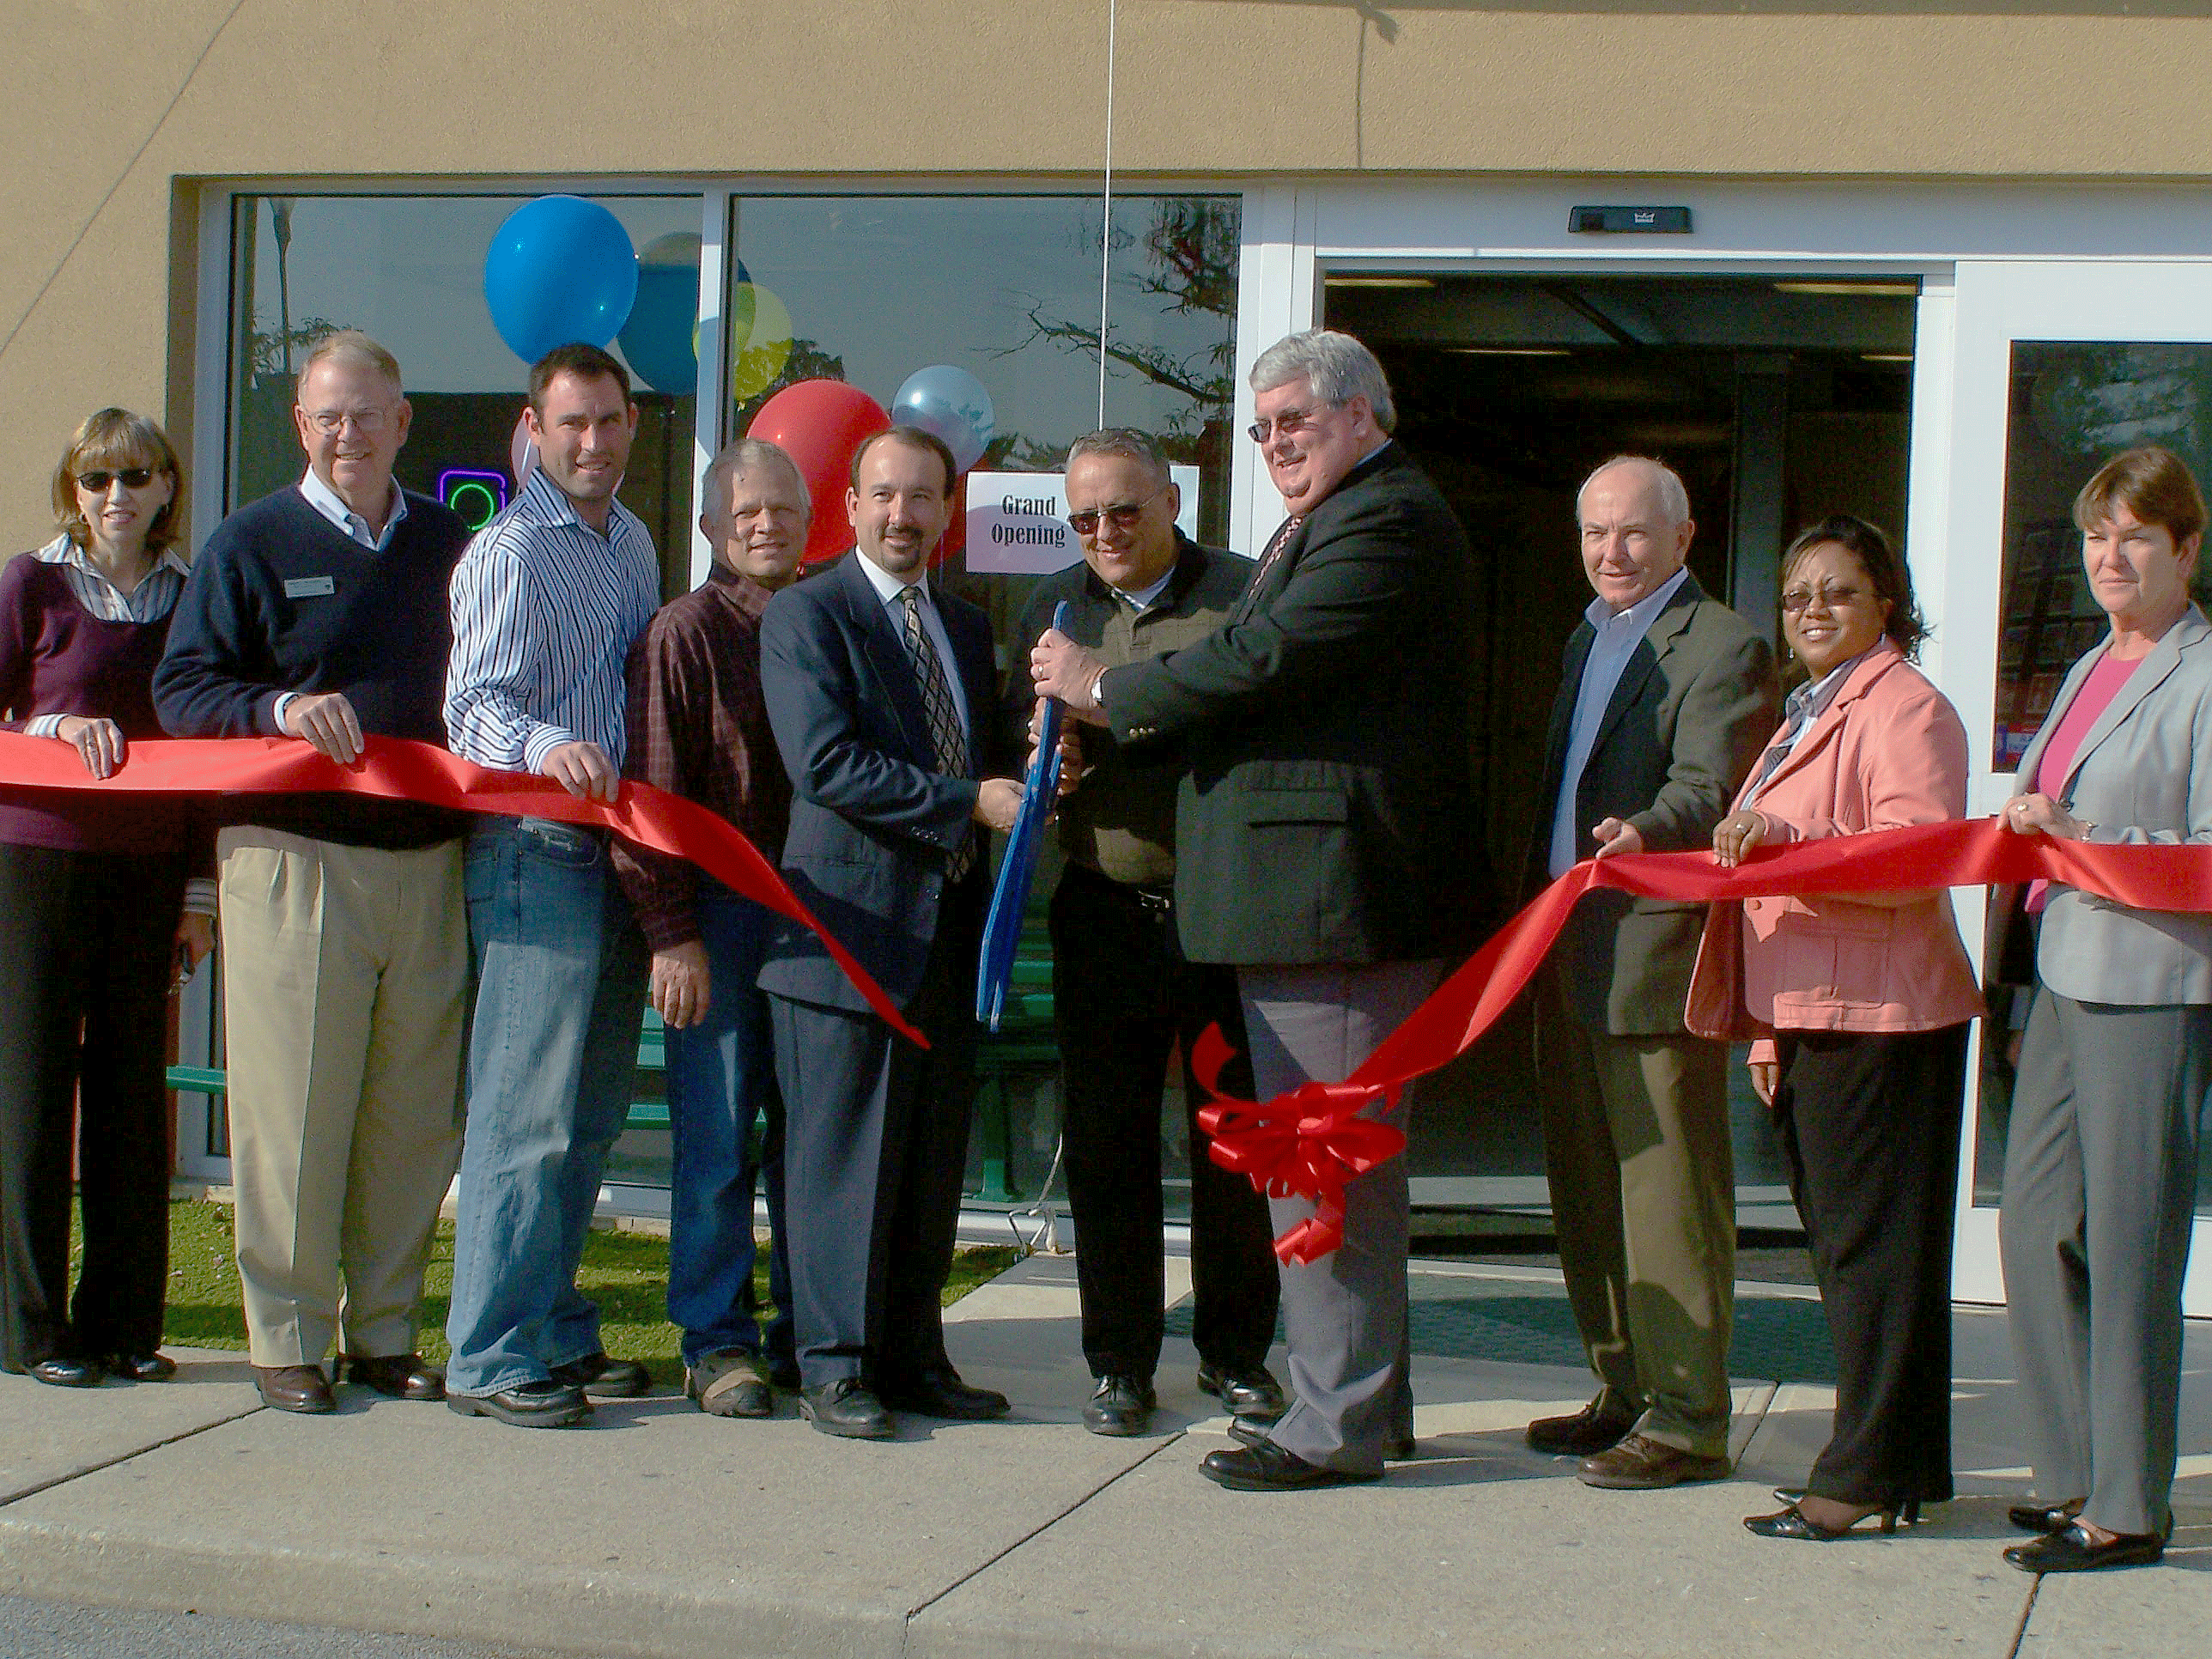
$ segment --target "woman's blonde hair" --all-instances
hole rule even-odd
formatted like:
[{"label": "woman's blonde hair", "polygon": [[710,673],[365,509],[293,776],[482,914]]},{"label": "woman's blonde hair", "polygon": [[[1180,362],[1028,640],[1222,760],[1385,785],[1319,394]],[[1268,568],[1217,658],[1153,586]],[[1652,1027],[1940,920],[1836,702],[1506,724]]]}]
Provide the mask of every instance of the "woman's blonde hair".
[{"label": "woman's blonde hair", "polygon": [[145,543],[149,555],[156,559],[180,540],[184,521],[183,488],[177,456],[162,428],[155,421],[121,408],[107,407],[94,412],[78,427],[52,477],[52,500],[58,528],[80,549],[90,545],[89,525],[76,500],[76,484],[86,471],[144,467],[167,477],[172,485],[171,498],[155,516]]}]

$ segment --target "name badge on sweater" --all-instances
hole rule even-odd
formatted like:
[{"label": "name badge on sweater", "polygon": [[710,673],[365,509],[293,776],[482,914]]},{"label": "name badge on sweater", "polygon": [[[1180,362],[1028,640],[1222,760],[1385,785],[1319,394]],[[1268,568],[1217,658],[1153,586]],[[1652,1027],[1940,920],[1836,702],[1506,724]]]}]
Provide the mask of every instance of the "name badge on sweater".
[{"label": "name badge on sweater", "polygon": [[334,577],[325,575],[285,580],[283,592],[287,599],[334,596],[336,591]]}]

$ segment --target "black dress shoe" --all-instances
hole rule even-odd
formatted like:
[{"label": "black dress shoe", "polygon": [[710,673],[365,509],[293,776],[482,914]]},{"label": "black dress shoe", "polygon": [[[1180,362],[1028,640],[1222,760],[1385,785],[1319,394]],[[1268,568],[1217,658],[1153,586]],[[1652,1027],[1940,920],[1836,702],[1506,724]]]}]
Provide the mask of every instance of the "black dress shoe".
[{"label": "black dress shoe", "polygon": [[258,1389],[264,1403],[270,1408],[301,1414],[321,1414],[334,1412],[337,1403],[320,1365],[297,1364],[276,1367],[252,1366]]},{"label": "black dress shoe", "polygon": [[553,1380],[578,1390],[589,1400],[609,1400],[640,1396],[648,1392],[652,1383],[647,1366],[634,1360],[612,1358],[602,1350],[550,1369]]},{"label": "black dress shoe", "polygon": [[2004,1559],[2017,1568],[2033,1574],[2118,1568],[2154,1564],[2161,1559],[2166,1540],[2158,1534],[2119,1534],[2105,1542],[2094,1542],[2078,1523],[2070,1522],[2063,1529],[2003,1550]]},{"label": "black dress shoe", "polygon": [[177,1367],[173,1359],[158,1351],[136,1354],[115,1354],[104,1357],[100,1363],[110,1374],[134,1382],[149,1382],[167,1381],[174,1376]]},{"label": "black dress shoe", "polygon": [[2008,1520],[2013,1527],[2026,1532],[2047,1534],[2062,1532],[2073,1524],[2087,1499],[2075,1498],[2062,1504],[2049,1505],[2023,1504],[2012,1506],[2008,1510]]},{"label": "black dress shoe", "polygon": [[1380,1473],[1352,1473],[1314,1464],[1269,1441],[1258,1445],[1210,1453],[1201,1462],[1201,1473],[1227,1489],[1237,1491],[1274,1491],[1299,1490],[1375,1481],[1381,1478]]},{"label": "black dress shoe", "polygon": [[941,1419],[973,1421],[988,1420],[1005,1416],[1011,1407],[1007,1398],[999,1392],[968,1386],[950,1366],[934,1367],[897,1382],[883,1383],[877,1391],[884,1407]]},{"label": "black dress shoe", "polygon": [[1084,1407],[1083,1420],[1088,1431],[1104,1436],[1127,1437],[1142,1435],[1148,1430],[1158,1402],[1152,1383],[1127,1376],[1109,1374],[1099,1380],[1093,1395]]},{"label": "black dress shoe", "polygon": [[1287,1402],[1280,1385],[1263,1364],[1249,1371],[1232,1372],[1225,1369],[1201,1364],[1197,1374],[1197,1384],[1201,1392],[1219,1400],[1233,1417],[1269,1425],[1279,1419],[1287,1409]]},{"label": "black dress shoe", "polygon": [[1766,1538],[1804,1541],[1833,1541],[1851,1536],[1858,1522],[1871,1515],[1879,1516],[1879,1531],[1885,1535],[1896,1532],[1899,1514],[1893,1507],[1878,1507],[1866,1510],[1848,1524],[1832,1528],[1810,1520],[1794,1502],[1776,1514],[1745,1517],[1743,1525],[1755,1535]]},{"label": "black dress shoe", "polygon": [[576,1424],[591,1413],[591,1403],[580,1389],[568,1383],[550,1378],[526,1382],[483,1395],[447,1395],[448,1408],[463,1416],[485,1416],[513,1426],[530,1428],[559,1428]]},{"label": "black dress shoe", "polygon": [[442,1370],[422,1362],[419,1355],[412,1352],[401,1355],[348,1358],[344,1372],[347,1382],[366,1384],[385,1397],[416,1401],[434,1401],[445,1398],[445,1376]]},{"label": "black dress shoe", "polygon": [[1635,1413],[1606,1407],[1602,1395],[1575,1413],[1536,1419],[1528,1425],[1525,1436],[1528,1445],[1539,1451],[1551,1454],[1589,1456],[1608,1450],[1628,1435],[1637,1419]]},{"label": "black dress shoe", "polygon": [[33,1363],[27,1369],[27,1374],[38,1382],[52,1386],[71,1388],[90,1388],[99,1386],[105,1374],[100,1363],[91,1358],[56,1355]]},{"label": "black dress shoe", "polygon": [[[1227,1431],[1230,1437],[1246,1447],[1256,1447],[1269,1443],[1268,1426],[1232,1418]],[[1401,1462],[1414,1460],[1419,1455],[1415,1437],[1409,1435],[1392,1442],[1384,1453],[1386,1461]]]},{"label": "black dress shoe", "polygon": [[802,1389],[799,1400],[799,1412],[819,1431],[836,1437],[879,1440],[891,1438],[896,1431],[890,1416],[876,1395],[857,1377],[842,1377],[819,1387]]}]

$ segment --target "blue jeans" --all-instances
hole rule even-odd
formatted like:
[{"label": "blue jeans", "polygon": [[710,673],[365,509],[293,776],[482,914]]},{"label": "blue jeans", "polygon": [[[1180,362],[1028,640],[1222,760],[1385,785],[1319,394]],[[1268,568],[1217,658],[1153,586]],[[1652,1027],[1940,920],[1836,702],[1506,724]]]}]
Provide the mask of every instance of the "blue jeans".
[{"label": "blue jeans", "polygon": [[478,985],[468,1060],[468,1107],[458,1192],[453,1292],[447,1324],[450,1391],[480,1396],[546,1378],[552,1369],[600,1350],[598,1310],[575,1290],[575,1274],[608,1152],[623,1130],[631,1098],[647,970],[647,951],[599,835],[540,818],[483,817],[468,836],[464,884]]},{"label": "blue jeans", "polygon": [[[682,1357],[688,1366],[710,1353],[736,1348],[759,1354],[763,1346],[752,1292],[756,1179],[765,1174],[771,1228],[770,1292],[777,1313],[765,1336],[769,1359],[790,1362],[794,1352],[783,1212],[783,1103],[776,1083],[767,996],[755,985],[775,917],[758,905],[702,880],[696,913],[708,962],[708,1008],[702,1022],[666,1032],[666,1085],[673,1153],[668,1306],[670,1319],[683,1328]],[[756,1160],[752,1134],[757,1119],[764,1121],[761,1157]]]}]

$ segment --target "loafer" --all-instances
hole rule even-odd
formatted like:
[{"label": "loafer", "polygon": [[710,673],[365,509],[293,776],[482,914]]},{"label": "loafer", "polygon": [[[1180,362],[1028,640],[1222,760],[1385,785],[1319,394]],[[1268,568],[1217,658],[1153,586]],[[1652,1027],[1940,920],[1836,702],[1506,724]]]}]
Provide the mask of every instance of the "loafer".
[{"label": "loafer", "polygon": [[529,1428],[559,1428],[576,1424],[591,1413],[590,1401],[579,1389],[555,1378],[529,1382],[483,1395],[447,1395],[447,1403],[453,1411],[465,1416],[484,1416],[513,1426]]},{"label": "loafer", "polygon": [[167,1381],[174,1376],[177,1367],[174,1359],[156,1351],[144,1353],[118,1353],[103,1357],[100,1362],[108,1373],[132,1382],[149,1382]]},{"label": "loafer", "polygon": [[1279,1383],[1263,1365],[1249,1371],[1233,1372],[1223,1368],[1201,1364],[1196,1376],[1199,1390],[1218,1400],[1232,1416],[1269,1425],[1279,1419],[1287,1409],[1287,1401]]},{"label": "loafer", "polygon": [[1109,1374],[1099,1380],[1093,1395],[1082,1410],[1085,1427],[1093,1434],[1121,1437],[1143,1435],[1149,1428],[1158,1402],[1152,1383],[1129,1376]]},{"label": "loafer", "polygon": [[774,1415],[774,1394],[754,1355],[743,1349],[728,1349],[704,1354],[696,1364],[686,1367],[685,1394],[708,1414],[728,1418],[766,1419]]},{"label": "loafer", "polygon": [[651,1387],[650,1373],[643,1364],[634,1360],[613,1358],[602,1350],[550,1369],[554,1381],[579,1390],[588,1400],[608,1400],[635,1397],[646,1394]]},{"label": "loafer", "polygon": [[262,1401],[270,1408],[301,1414],[319,1414],[334,1412],[337,1403],[320,1365],[297,1364],[276,1367],[252,1366],[256,1382]]},{"label": "loafer", "polygon": [[1704,1455],[1668,1445],[1642,1435],[1632,1433],[1613,1448],[1585,1459],[1577,1474],[1583,1484],[1601,1489],[1645,1490],[1724,1479],[1732,1472],[1728,1457]]},{"label": "loafer", "polygon": [[1638,1417],[1632,1413],[1607,1407],[1602,1395],[1573,1413],[1536,1419],[1529,1424],[1524,1434],[1528,1445],[1540,1452],[1588,1457],[1611,1449],[1631,1433]]},{"label": "loafer", "polygon": [[802,1389],[799,1398],[799,1412],[818,1431],[836,1437],[878,1440],[891,1438],[896,1431],[891,1419],[880,1400],[858,1378],[848,1376],[816,1388]]},{"label": "loafer", "polygon": [[1258,1445],[1212,1452],[1202,1462],[1200,1472],[1226,1489],[1236,1491],[1274,1491],[1303,1490],[1378,1480],[1381,1473],[1352,1473],[1316,1464],[1268,1441]]},{"label": "loafer", "polygon": [[2033,1574],[2092,1571],[2151,1565],[2161,1559],[2166,1540],[2159,1534],[2118,1534],[2105,1543],[2094,1542],[2078,1523],[2069,1522],[2064,1528],[2004,1549],[2003,1558],[2014,1567]]},{"label": "loafer", "polygon": [[950,1366],[934,1367],[896,1382],[880,1384],[877,1391],[883,1407],[951,1420],[982,1421],[1006,1416],[1011,1406],[1003,1394],[967,1385]]},{"label": "loafer", "polygon": [[410,1352],[401,1355],[348,1358],[344,1373],[347,1382],[365,1384],[385,1397],[416,1401],[434,1401],[445,1398],[445,1376],[442,1370],[425,1364],[418,1354]]},{"label": "loafer", "polygon": [[2073,1524],[2085,1502],[2086,1498],[2074,1498],[2061,1504],[2048,1505],[2024,1504],[2012,1506],[2008,1510],[2008,1520],[2012,1526],[2022,1531],[2046,1534],[2062,1532]]},{"label": "loafer", "polygon": [[[1231,1419],[1227,1431],[1230,1437],[1246,1447],[1256,1447],[1270,1443],[1267,1425]],[[1393,1441],[1386,1449],[1384,1454],[1386,1461],[1397,1462],[1412,1461],[1419,1456],[1416,1437],[1409,1435]]]},{"label": "loafer", "polygon": [[90,1358],[56,1355],[35,1362],[27,1368],[27,1374],[38,1382],[52,1386],[71,1388],[90,1388],[99,1386],[105,1375],[100,1362]]}]

